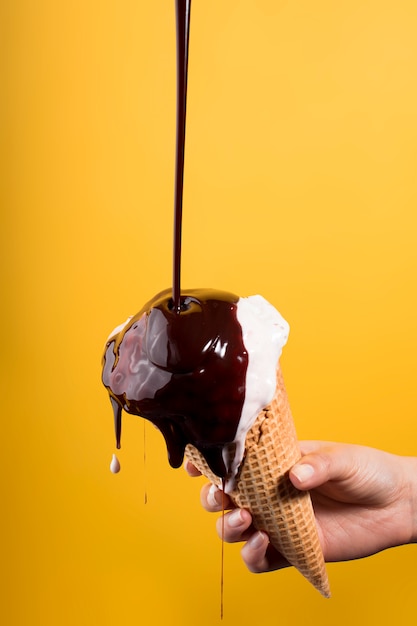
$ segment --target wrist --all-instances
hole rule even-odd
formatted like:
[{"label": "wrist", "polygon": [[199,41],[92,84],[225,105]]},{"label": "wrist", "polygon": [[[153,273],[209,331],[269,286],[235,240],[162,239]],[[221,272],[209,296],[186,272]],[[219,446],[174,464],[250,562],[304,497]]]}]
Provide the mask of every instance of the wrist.
[{"label": "wrist", "polygon": [[410,492],[411,508],[411,514],[412,532],[411,543],[417,543],[417,457],[413,457],[410,459],[411,471],[412,483]]},{"label": "wrist", "polygon": [[406,487],[405,496],[409,506],[409,530],[407,543],[417,543],[417,457],[403,457],[405,465],[405,483]]}]

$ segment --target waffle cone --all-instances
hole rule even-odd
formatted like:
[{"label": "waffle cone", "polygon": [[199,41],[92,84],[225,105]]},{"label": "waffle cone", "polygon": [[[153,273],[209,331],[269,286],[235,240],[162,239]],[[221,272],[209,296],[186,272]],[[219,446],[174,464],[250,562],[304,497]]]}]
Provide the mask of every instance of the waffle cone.
[{"label": "waffle cone", "polygon": [[[278,366],[276,391],[272,401],[259,415],[246,437],[244,458],[240,466],[233,489],[228,493],[235,505],[250,510],[255,528],[267,532],[271,543],[289,563],[293,566],[327,598],[331,595],[323,556],[318,536],[310,494],[296,489],[289,480],[288,473],[290,469],[300,458],[298,442],[281,371]],[[223,481],[211,471],[201,453],[193,445],[188,445],[185,452],[188,459],[212,482],[221,487]]]}]

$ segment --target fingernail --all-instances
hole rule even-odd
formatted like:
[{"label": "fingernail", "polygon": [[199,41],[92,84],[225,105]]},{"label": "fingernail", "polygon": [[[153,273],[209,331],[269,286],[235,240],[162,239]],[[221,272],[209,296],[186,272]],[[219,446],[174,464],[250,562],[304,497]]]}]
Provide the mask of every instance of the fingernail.
[{"label": "fingernail", "polygon": [[301,484],[313,476],[314,472],[314,468],[311,465],[307,464],[298,464],[292,468],[292,472],[296,477]]},{"label": "fingernail", "polygon": [[219,506],[219,502],[217,500],[215,496],[218,491],[219,491],[218,487],[214,484],[212,484],[208,492],[207,497],[207,502],[210,507],[217,507]]},{"label": "fingernail", "polygon": [[243,521],[240,509],[236,509],[228,515],[227,520],[228,525],[234,528],[239,526],[241,525]]},{"label": "fingernail", "polygon": [[263,532],[259,531],[252,536],[248,542],[251,548],[256,549],[260,547],[264,544],[266,536]]}]

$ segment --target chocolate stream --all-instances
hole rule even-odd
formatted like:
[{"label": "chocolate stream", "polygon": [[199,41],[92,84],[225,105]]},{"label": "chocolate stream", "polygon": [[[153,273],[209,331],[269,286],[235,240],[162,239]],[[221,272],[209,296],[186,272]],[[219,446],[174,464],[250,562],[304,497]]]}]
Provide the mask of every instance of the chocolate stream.
[{"label": "chocolate stream", "polygon": [[174,312],[181,313],[181,290],[180,285],[181,263],[182,223],[184,168],[185,146],[186,114],[188,74],[188,61],[190,18],[191,0],[176,0],[177,48],[177,119],[176,152],[175,191],[174,220],[174,243],[173,276],[172,295]]}]

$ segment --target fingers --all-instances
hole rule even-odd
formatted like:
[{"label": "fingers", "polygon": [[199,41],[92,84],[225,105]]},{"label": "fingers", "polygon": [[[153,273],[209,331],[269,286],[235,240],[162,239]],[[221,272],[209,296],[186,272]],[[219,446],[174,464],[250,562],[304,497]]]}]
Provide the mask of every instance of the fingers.
[{"label": "fingers", "polygon": [[185,460],[184,464],[184,468],[191,477],[196,477],[201,476],[201,472],[189,461]]},{"label": "fingers", "polygon": [[246,542],[241,551],[242,558],[249,571],[253,573],[259,573],[276,570],[288,566],[288,562],[270,545],[269,539],[266,533],[255,530],[252,524],[252,516],[247,510],[234,507],[229,497],[214,484],[205,484],[201,491],[201,504],[208,512],[218,512],[227,511],[216,520],[216,529],[219,536],[227,543]]},{"label": "fingers", "polygon": [[254,533],[243,547],[241,553],[242,558],[247,568],[253,573],[260,573],[268,571],[270,567],[267,557],[267,550],[269,543],[268,537],[264,532],[258,531]]},{"label": "fingers", "polygon": [[[241,551],[242,558],[248,570],[254,573],[261,573],[287,567],[288,563],[270,544],[268,536],[265,532],[256,531],[252,524],[252,517],[248,511],[244,509],[234,508],[217,519],[216,528],[218,535],[227,543],[235,543],[246,542]],[[222,498],[228,498],[218,488],[212,485],[207,485],[202,491],[202,504],[208,511],[222,511],[223,507],[220,503]],[[225,501],[230,506],[230,499]]]},{"label": "fingers", "polygon": [[249,539],[253,535],[252,518],[249,512],[243,509],[234,509],[223,516],[217,519],[216,526],[217,532],[220,538],[224,537],[224,541],[228,543],[235,543],[245,541]]},{"label": "fingers", "polygon": [[224,536],[224,540],[228,543],[246,542],[241,551],[241,555],[244,562],[249,571],[253,573],[260,573],[280,569],[289,565],[287,561],[270,545],[269,538],[265,532],[255,530],[252,525],[252,518],[249,512],[244,509],[236,509],[225,514],[223,519],[219,518],[217,521],[217,531],[220,537]]},{"label": "fingers", "polygon": [[202,487],[200,495],[201,504],[207,511],[212,512],[222,512],[220,511],[231,509],[233,505],[229,497],[220,489],[216,485],[212,484],[207,484]]},{"label": "fingers", "polygon": [[253,573],[261,573],[278,570],[289,566],[290,564],[271,545],[268,536],[263,532],[257,531],[251,535],[247,542],[243,547],[241,551],[241,555],[244,562],[249,571]]},{"label": "fingers", "polygon": [[252,518],[249,512],[243,509],[235,508],[230,499],[224,492],[214,485],[206,484],[201,491],[201,502],[203,507],[210,512],[219,512],[226,511],[225,515],[217,519],[216,526],[217,532],[220,538],[223,536],[224,540],[228,543],[234,543],[248,540],[252,535],[254,531],[252,527]]}]

